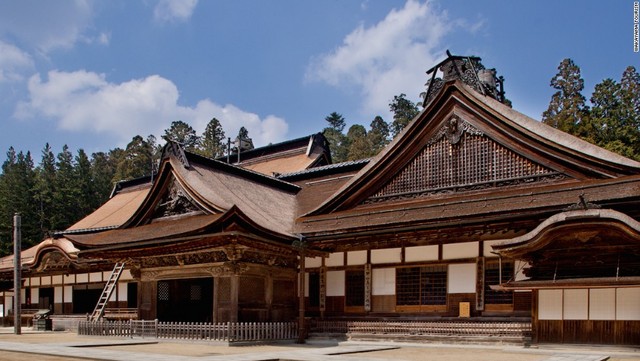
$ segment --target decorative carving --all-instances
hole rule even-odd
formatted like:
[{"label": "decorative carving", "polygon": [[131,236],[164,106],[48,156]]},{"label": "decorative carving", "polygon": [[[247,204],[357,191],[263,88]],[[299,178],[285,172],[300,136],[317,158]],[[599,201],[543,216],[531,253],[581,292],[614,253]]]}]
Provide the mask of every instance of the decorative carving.
[{"label": "decorative carving", "polygon": [[[424,99],[423,106],[426,107],[435,97],[446,82],[458,79],[478,92],[491,97],[503,103],[508,103],[504,96],[504,91],[503,87],[504,77],[497,77],[496,69],[486,69],[481,62],[481,58],[473,56],[454,56],[447,49],[447,58],[427,71],[427,74],[433,74],[430,80],[426,83],[427,91],[421,94]],[[439,70],[442,74],[442,79],[436,77]]]},{"label": "decorative carving", "polygon": [[452,144],[458,144],[462,138],[464,132],[465,133],[475,136],[480,136],[484,135],[482,132],[467,122],[460,119],[457,115],[452,115],[446,123],[442,125],[440,129],[436,133],[428,142],[427,145],[432,145],[440,140],[444,137]]},{"label": "decorative carving", "polygon": [[236,262],[225,262],[223,265],[209,268],[208,271],[214,276],[227,276],[238,275],[243,273],[249,270],[249,266],[245,264]]},{"label": "decorative carving", "polygon": [[320,268],[319,280],[319,286],[320,290],[319,295],[319,308],[320,312],[324,312],[326,308],[326,266],[324,266]]},{"label": "decorative carving", "polygon": [[371,304],[372,282],[372,271],[371,264],[367,263],[364,267],[364,310],[367,312],[371,311]]},{"label": "decorative carving", "polygon": [[154,212],[154,218],[159,218],[173,216],[188,213],[200,211],[199,207],[195,203],[184,189],[179,184],[175,179],[172,179],[167,191],[158,204]]},{"label": "decorative carving", "polygon": [[246,249],[246,247],[242,247],[235,244],[231,244],[223,249],[226,256],[229,261],[234,262],[241,260]]},{"label": "decorative carving", "polygon": [[62,254],[58,252],[49,252],[42,256],[42,260],[36,270],[38,272],[57,270],[66,270],[72,267],[71,261],[66,257]]},{"label": "decorative carving", "polygon": [[187,158],[182,145],[175,141],[169,140],[163,150],[163,158],[164,158],[170,155],[174,155],[181,163],[185,168],[189,168],[190,166],[189,162]]},{"label": "decorative carving", "polygon": [[576,203],[566,208],[565,207],[565,211],[580,210],[597,209],[600,209],[601,207],[600,205],[593,203],[587,201],[584,193],[583,193],[579,195],[579,201]]}]

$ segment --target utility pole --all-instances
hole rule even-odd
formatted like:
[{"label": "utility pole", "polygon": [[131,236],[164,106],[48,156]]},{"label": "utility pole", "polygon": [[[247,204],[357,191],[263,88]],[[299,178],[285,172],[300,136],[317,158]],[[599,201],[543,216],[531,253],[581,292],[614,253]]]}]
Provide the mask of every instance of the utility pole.
[{"label": "utility pole", "polygon": [[14,327],[16,336],[21,334],[21,217],[19,213],[15,213],[14,216],[14,284]]}]

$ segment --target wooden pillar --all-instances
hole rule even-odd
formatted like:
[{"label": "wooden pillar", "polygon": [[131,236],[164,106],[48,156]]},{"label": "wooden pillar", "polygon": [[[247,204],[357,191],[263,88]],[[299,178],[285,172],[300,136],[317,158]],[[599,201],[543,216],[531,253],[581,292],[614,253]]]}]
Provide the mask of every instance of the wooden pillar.
[{"label": "wooden pillar", "polygon": [[219,288],[218,281],[218,277],[213,277],[213,282],[212,293],[213,291],[212,300],[213,298],[212,307],[212,320],[213,324],[218,322],[218,317],[219,301],[218,296],[219,298],[218,286]]},{"label": "wooden pillar", "polygon": [[149,281],[146,280],[139,283],[140,287],[138,294],[138,302],[139,306],[138,315],[139,319],[148,320],[152,320],[157,318],[157,281],[153,280]]},{"label": "wooden pillar", "polygon": [[238,318],[239,310],[239,282],[240,276],[236,275],[232,275],[230,278],[231,284],[230,288],[231,292],[230,297],[230,311],[229,322],[238,322],[239,316]]},{"label": "wooden pillar", "polygon": [[272,322],[273,320],[273,295],[274,281],[272,276],[268,274],[265,278],[266,287],[265,290],[266,294],[265,295],[265,299],[267,311],[267,320],[265,321]]},{"label": "wooden pillar", "polygon": [[305,272],[306,274],[305,265],[305,255],[302,250],[299,257],[300,261],[299,272],[299,309],[298,330],[299,334],[298,338],[297,343],[305,343]]}]

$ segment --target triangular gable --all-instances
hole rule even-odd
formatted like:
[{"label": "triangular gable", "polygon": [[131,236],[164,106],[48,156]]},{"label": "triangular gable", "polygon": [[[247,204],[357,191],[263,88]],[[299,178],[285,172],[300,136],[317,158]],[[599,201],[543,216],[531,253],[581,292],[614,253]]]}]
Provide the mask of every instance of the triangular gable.
[{"label": "triangular gable", "polygon": [[566,179],[566,175],[526,158],[495,141],[469,123],[453,114],[440,128],[415,157],[378,191],[362,202],[373,203],[405,198],[415,198],[435,195],[456,193],[539,182],[551,182]]},{"label": "triangular gable", "polygon": [[150,223],[155,220],[175,218],[182,215],[213,214],[222,213],[224,209],[208,203],[191,190],[181,178],[179,172],[176,171],[175,167],[190,167],[185,154],[179,146],[170,141],[165,148],[158,175],[145,199],[137,210],[121,228],[129,228]]},{"label": "triangular gable", "polygon": [[474,91],[458,81],[449,81],[429,105],[365,168],[331,197],[307,216],[317,215],[350,209],[362,204],[395,201],[399,199],[445,197],[449,195],[462,195],[489,189],[493,190],[541,184],[611,178],[623,175],[640,173],[640,164],[613,154],[525,116],[497,101]]}]

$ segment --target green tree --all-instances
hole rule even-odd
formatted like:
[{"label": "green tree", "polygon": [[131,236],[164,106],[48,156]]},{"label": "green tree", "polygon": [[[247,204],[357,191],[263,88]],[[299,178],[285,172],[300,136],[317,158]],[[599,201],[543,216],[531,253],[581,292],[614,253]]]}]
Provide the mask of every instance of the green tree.
[{"label": "green tree", "polygon": [[56,164],[55,157],[49,143],[47,143],[42,151],[42,156],[41,161],[36,171],[36,180],[34,192],[35,196],[35,201],[38,208],[38,218],[42,235],[52,230],[51,217],[55,210],[55,203],[54,199],[56,179]]},{"label": "green tree", "polygon": [[238,138],[243,139],[247,139],[249,138],[249,134],[247,129],[243,126],[239,129],[238,136]]},{"label": "green tree", "polygon": [[21,228],[23,249],[25,249],[39,242],[43,238],[40,230],[37,205],[35,201],[35,173],[33,161],[29,152],[25,154],[22,152],[16,153],[14,148],[10,147],[5,161],[2,166],[2,173],[0,177],[0,254],[7,255],[12,253],[13,241],[13,217],[16,212],[20,214],[22,223]]},{"label": "green tree", "polygon": [[94,202],[99,206],[108,200],[114,185],[113,181],[117,164],[106,152],[97,152],[92,154],[91,161],[91,176],[94,187]]},{"label": "green tree", "polygon": [[633,66],[629,66],[624,70],[620,83],[621,88],[620,90],[621,106],[620,115],[625,121],[625,128],[628,133],[628,142],[631,146],[634,154],[634,158],[640,160],[640,75]]},{"label": "green tree", "polygon": [[393,114],[393,121],[391,125],[391,132],[394,137],[398,135],[409,123],[413,118],[419,114],[419,109],[416,104],[406,98],[406,94],[402,93],[400,95],[396,95],[393,100],[389,105],[390,109]]},{"label": "green tree", "polygon": [[183,145],[186,150],[192,151],[196,149],[198,145],[199,139],[197,135],[195,130],[188,124],[180,120],[171,123],[170,128],[166,129],[165,134],[161,137],[166,141],[175,141]]},{"label": "green tree", "polygon": [[78,196],[76,200],[76,206],[78,218],[77,220],[87,215],[100,206],[96,201],[94,184],[92,176],[91,162],[83,149],[79,149],[75,159],[74,171],[76,187],[77,187],[76,191]]},{"label": "green tree", "polygon": [[128,180],[144,176],[148,176],[152,173],[152,169],[154,165],[154,155],[156,151],[151,143],[139,135],[135,135],[120,157],[113,180],[115,182],[122,180]]},{"label": "green tree", "polygon": [[80,193],[76,176],[74,160],[73,156],[67,145],[64,145],[62,150],[57,156],[57,160],[56,164],[57,170],[55,187],[56,191],[54,195],[55,207],[54,212],[51,216],[53,230],[64,230],[70,226],[79,219],[81,213],[78,209],[78,200],[80,197]]},{"label": "green tree", "polygon": [[558,67],[558,73],[551,80],[550,86],[557,90],[552,96],[548,109],[542,113],[542,122],[553,127],[574,135],[578,135],[585,130],[581,128],[586,120],[588,113],[588,108],[585,104],[585,98],[582,94],[584,87],[584,81],[581,76],[579,67],[570,59],[564,59]]},{"label": "green tree", "polygon": [[216,158],[224,155],[226,150],[226,136],[221,124],[220,124],[219,120],[214,117],[208,123],[203,134],[200,138],[199,144],[196,152],[204,156],[212,158]]},{"label": "green tree", "polygon": [[357,124],[353,124],[349,129],[347,133],[347,138],[349,146],[348,151],[347,160],[355,160],[367,158],[372,156],[372,151],[371,146],[368,140],[366,130],[364,126]]},{"label": "green tree", "polygon": [[346,123],[344,117],[340,114],[336,112],[331,112],[326,118],[325,116],[325,120],[329,123],[329,127],[341,133],[342,133],[346,125]]},{"label": "green tree", "polygon": [[328,141],[333,163],[338,163],[346,161],[348,157],[349,147],[349,142],[347,137],[342,132],[346,124],[343,116],[337,112],[333,112],[324,118],[328,123],[328,127],[323,129],[323,134]]},{"label": "green tree", "polygon": [[371,156],[378,154],[389,142],[389,125],[384,121],[382,117],[376,116],[370,125],[370,131],[366,134],[371,148]]}]

